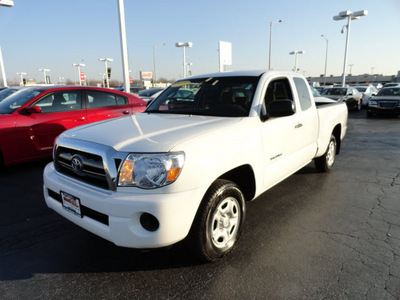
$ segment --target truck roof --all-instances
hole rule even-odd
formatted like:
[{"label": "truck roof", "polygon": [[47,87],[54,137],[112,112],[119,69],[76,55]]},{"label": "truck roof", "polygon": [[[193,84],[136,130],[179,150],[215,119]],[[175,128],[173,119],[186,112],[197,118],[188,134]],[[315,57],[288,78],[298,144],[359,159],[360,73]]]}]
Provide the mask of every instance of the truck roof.
[{"label": "truck roof", "polygon": [[[234,71],[220,72],[205,74],[188,77],[191,79],[201,78],[208,77],[216,77],[237,76],[260,76],[267,72],[272,73],[270,74],[277,73],[281,74],[283,73],[288,74],[293,72],[282,71],[266,70],[243,70],[241,71]],[[299,73],[294,73],[297,74]]]}]

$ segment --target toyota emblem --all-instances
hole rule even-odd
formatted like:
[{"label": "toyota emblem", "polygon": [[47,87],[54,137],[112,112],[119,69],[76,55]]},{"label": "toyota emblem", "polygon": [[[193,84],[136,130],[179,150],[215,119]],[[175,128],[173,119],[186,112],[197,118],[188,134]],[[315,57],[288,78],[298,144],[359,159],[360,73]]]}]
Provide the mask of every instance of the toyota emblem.
[{"label": "toyota emblem", "polygon": [[82,171],[83,167],[83,163],[81,157],[77,155],[74,155],[71,161],[71,165],[74,172],[78,174],[80,174]]}]

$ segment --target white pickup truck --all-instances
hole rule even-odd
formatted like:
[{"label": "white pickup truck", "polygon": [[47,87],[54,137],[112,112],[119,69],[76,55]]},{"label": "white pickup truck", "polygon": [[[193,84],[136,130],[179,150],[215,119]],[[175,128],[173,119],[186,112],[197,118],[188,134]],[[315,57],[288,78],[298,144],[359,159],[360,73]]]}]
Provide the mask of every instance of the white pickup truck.
[{"label": "white pickup truck", "polygon": [[317,170],[330,171],[347,129],[347,108],[345,103],[324,103],[317,107],[306,79],[297,73],[270,71],[244,71],[240,72],[227,72],[191,77],[175,82],[150,104],[145,112],[83,126],[66,131],[57,138],[54,147],[54,162],[47,165],[44,171],[44,195],[47,206],[66,218],[91,232],[120,246],[136,248],[153,248],[171,245],[186,238],[189,246],[204,261],[218,261],[232,251],[239,237],[245,216],[245,204],[314,160]]}]

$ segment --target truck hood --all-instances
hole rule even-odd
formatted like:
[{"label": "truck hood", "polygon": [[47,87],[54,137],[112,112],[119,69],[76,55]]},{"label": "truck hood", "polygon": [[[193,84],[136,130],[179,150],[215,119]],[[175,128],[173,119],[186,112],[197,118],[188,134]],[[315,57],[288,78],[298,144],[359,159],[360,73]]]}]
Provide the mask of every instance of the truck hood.
[{"label": "truck hood", "polygon": [[60,139],[69,138],[88,141],[113,147],[115,150],[125,152],[166,152],[183,142],[200,135],[223,128],[232,124],[239,122],[241,118],[216,117],[187,115],[158,114],[139,113],[134,115],[99,122],[74,128],[67,131],[60,135]]}]

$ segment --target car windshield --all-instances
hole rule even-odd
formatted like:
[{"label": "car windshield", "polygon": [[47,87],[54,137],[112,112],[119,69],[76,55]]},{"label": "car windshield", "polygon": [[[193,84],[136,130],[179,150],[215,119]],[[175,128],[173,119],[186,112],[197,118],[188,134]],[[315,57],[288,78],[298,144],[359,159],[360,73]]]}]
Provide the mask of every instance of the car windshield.
[{"label": "car windshield", "polygon": [[6,97],[2,100],[0,102],[0,114],[10,114],[23,105],[38,95],[43,91],[35,88],[19,89],[15,89],[9,88],[1,92],[12,90],[13,92]]},{"label": "car windshield", "polygon": [[345,88],[327,88],[329,89],[324,89],[321,93],[321,95],[334,95],[345,96],[346,94],[347,89]]},{"label": "car windshield", "polygon": [[4,100],[6,98],[17,91],[18,91],[18,89],[12,88],[7,88],[0,91],[0,101]]},{"label": "car windshield", "polygon": [[378,96],[400,96],[400,88],[383,88],[385,89],[381,89],[377,95]]},{"label": "car windshield", "polygon": [[356,89],[360,92],[365,92],[366,90],[366,88],[364,87],[356,87]]},{"label": "car windshield", "polygon": [[211,77],[196,79],[192,79],[179,81],[173,84],[166,90],[149,106],[145,112],[153,113],[183,114],[212,116],[243,117],[249,115],[251,105],[259,77],[249,76],[241,77]]}]

